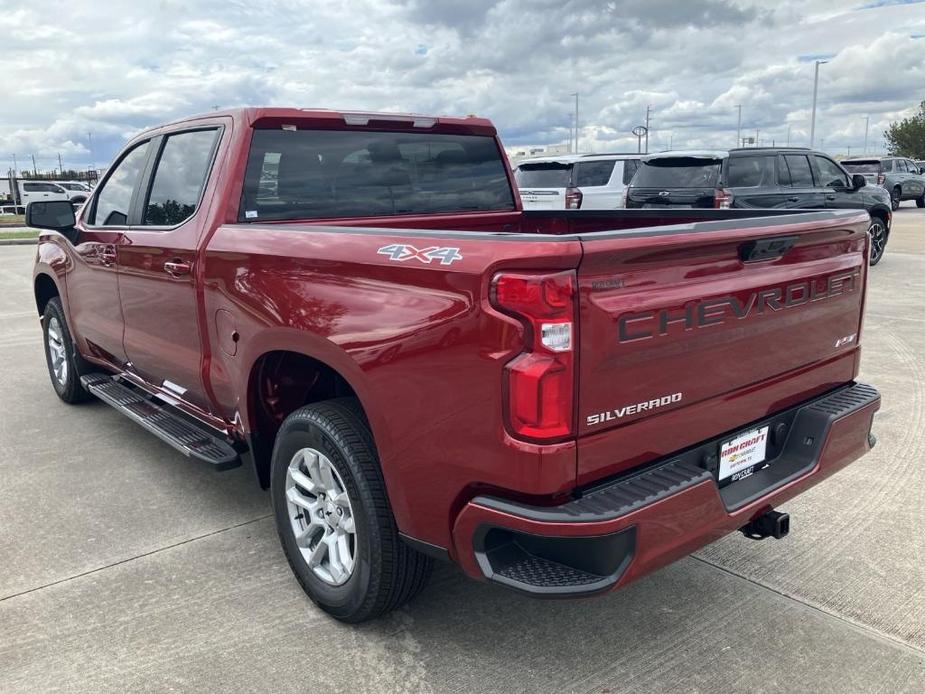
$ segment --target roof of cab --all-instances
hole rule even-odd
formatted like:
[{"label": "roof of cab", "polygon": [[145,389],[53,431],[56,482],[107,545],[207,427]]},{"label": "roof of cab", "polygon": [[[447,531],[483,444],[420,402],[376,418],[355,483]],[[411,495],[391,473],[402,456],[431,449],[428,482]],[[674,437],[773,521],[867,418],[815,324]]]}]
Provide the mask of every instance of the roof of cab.
[{"label": "roof of cab", "polygon": [[423,130],[445,126],[465,128],[481,134],[493,135],[497,132],[490,120],[472,115],[462,117],[448,116],[431,116],[420,114],[407,113],[287,107],[242,107],[214,111],[192,115],[167,123],[156,126],[153,130],[185,123],[225,117],[229,117],[249,127],[260,121],[285,121],[290,120],[296,123],[314,120],[321,121],[342,121],[345,127],[364,127],[373,124],[378,129],[390,123],[398,123],[411,124],[413,128]]}]

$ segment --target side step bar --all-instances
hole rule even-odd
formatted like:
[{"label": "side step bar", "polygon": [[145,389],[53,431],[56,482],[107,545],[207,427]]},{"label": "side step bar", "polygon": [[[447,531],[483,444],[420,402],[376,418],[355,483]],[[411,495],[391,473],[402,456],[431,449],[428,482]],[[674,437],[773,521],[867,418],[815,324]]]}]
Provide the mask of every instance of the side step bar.
[{"label": "side step bar", "polygon": [[122,384],[106,373],[93,373],[81,377],[81,382],[85,389],[188,457],[207,463],[218,471],[235,468],[241,465],[239,454],[229,441],[192,423],[187,419],[171,411],[169,406],[156,403],[151,396]]}]

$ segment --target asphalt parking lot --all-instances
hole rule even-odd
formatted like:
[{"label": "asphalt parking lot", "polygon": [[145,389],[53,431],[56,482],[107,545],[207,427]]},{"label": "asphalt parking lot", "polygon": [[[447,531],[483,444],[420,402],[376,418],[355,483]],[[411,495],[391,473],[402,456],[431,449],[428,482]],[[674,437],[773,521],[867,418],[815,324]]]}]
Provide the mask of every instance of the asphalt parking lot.
[{"label": "asphalt parking lot", "polygon": [[451,566],[439,566],[430,587],[411,604],[376,623],[351,628],[327,618],[306,599],[286,566],[269,513],[269,501],[245,468],[218,475],[193,464],[100,402],[69,408],[56,398],[48,382],[30,284],[32,246],[0,246],[0,625],[0,692],[105,691],[597,692],[684,691],[925,692],[925,320],[919,308],[925,293],[925,212],[907,203],[898,211],[884,261],[872,270],[864,337],[862,379],[880,388],[884,404],[874,427],[880,442],[871,454],[784,507],[792,516],[792,533],[783,541],[752,542],[735,534],[623,591],[595,600],[542,603],[468,580]]}]

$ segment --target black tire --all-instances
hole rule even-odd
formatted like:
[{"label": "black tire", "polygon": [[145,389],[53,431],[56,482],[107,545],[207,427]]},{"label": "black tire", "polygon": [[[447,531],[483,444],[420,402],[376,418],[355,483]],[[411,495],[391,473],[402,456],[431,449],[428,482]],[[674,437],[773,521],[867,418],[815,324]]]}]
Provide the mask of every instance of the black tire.
[{"label": "black tire", "polygon": [[[292,570],[308,597],[322,609],[342,622],[357,623],[376,618],[404,604],[423,589],[432,571],[432,559],[412,549],[400,539],[387,495],[373,438],[357,401],[351,397],[304,406],[287,417],[277,435],[272,457],[270,490],[277,528],[282,547]],[[308,565],[296,540],[286,495],[287,473],[290,463],[298,452],[307,448],[322,452],[330,462],[342,482],[349,498],[356,529],[354,569],[344,584],[333,585],[321,579]]]},{"label": "black tire", "polygon": [[[89,400],[91,396],[83,387],[80,382],[80,376],[89,373],[92,369],[76,350],[69,329],[59,297],[53,297],[47,303],[42,320],[44,350],[50,379],[57,396],[66,403],[73,404]],[[49,338],[49,327],[54,321],[60,333],[56,342],[64,352],[64,359],[66,363],[66,372],[62,380],[56,375]]]},{"label": "black tire", "polygon": [[882,217],[875,215],[871,217],[871,224],[869,228],[869,233],[871,238],[870,261],[870,266],[874,266],[878,264],[883,256],[888,239],[888,234],[886,222]]},{"label": "black tire", "polygon": [[923,193],[920,197],[915,199],[916,205],[919,208],[925,208],[925,191],[923,191]]},{"label": "black tire", "polygon": [[898,210],[901,204],[902,200],[902,196],[901,189],[897,186],[892,189],[890,194],[891,200],[891,205],[892,211]]}]

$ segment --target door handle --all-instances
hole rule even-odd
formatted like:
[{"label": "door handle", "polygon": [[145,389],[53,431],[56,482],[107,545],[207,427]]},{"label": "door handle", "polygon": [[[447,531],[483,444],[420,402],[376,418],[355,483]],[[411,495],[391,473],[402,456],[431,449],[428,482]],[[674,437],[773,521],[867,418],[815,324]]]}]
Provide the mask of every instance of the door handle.
[{"label": "door handle", "polygon": [[117,253],[114,245],[104,245],[100,251],[99,256],[100,260],[103,265],[110,266],[114,264],[117,259]]},{"label": "door handle", "polygon": [[797,196],[792,196],[788,198],[789,203],[790,202],[799,202],[799,199],[801,199]]},{"label": "door handle", "polygon": [[827,194],[826,197],[827,200],[834,200],[836,199],[836,195],[834,194]]},{"label": "door handle", "polygon": [[177,259],[175,260],[165,262],[163,267],[166,273],[174,277],[177,277],[187,275],[191,272],[191,264],[182,260]]}]

